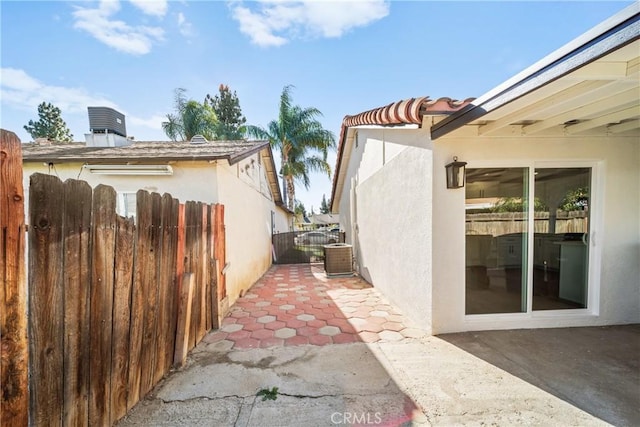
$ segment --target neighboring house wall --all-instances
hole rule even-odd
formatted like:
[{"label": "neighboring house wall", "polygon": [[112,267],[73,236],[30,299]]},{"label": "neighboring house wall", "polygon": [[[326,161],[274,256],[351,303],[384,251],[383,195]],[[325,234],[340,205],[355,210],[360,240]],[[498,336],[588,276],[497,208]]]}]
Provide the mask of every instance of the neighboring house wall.
[{"label": "neighboring house wall", "polygon": [[[529,138],[522,136],[511,138],[456,138],[452,136],[439,139],[434,143],[434,164],[433,195],[436,206],[433,212],[433,333],[439,333],[472,330],[579,326],[635,323],[640,322],[640,219],[640,146],[636,137],[561,137]],[[470,167],[531,165],[535,161],[558,161],[568,167],[573,162],[580,165],[593,164],[597,176],[592,195],[599,201],[592,205],[592,240],[590,266],[592,275],[590,286],[599,291],[592,314],[541,312],[465,317],[465,228],[464,189],[446,190],[444,165],[450,162],[455,154]]]},{"label": "neighboring house wall", "polygon": [[286,211],[281,207],[277,206],[275,210],[274,219],[274,234],[282,233],[287,232],[293,231],[293,223],[294,219],[293,215]]},{"label": "neighboring house wall", "polygon": [[57,163],[51,168],[47,165],[40,162],[27,162],[23,163],[25,191],[25,198],[28,200],[29,176],[35,172],[56,175],[62,180],[71,179],[79,179],[85,181],[93,188],[102,183],[113,187],[117,192],[135,193],[139,188],[151,192],[168,193],[177,198],[183,203],[190,200],[211,203],[217,202],[218,196],[216,183],[216,165],[201,161],[196,162],[181,162],[172,164],[173,176],[136,176],[104,175],[94,174],[82,169],[82,163]]},{"label": "neighboring house wall", "polygon": [[405,313],[426,330],[431,330],[431,217],[431,169],[432,159],[431,144],[426,132],[415,130],[358,129],[357,142],[353,144],[343,192],[340,201],[341,226],[345,230],[348,243],[353,243],[357,269],[364,279],[372,283]]},{"label": "neighboring house wall", "polygon": [[276,208],[270,194],[263,168],[257,161],[256,155],[251,157],[234,165],[229,165],[222,162],[218,162],[218,182],[219,202],[225,205],[226,249],[228,267],[226,275],[227,293],[230,305],[255,282],[270,267],[272,259],[271,228],[271,213],[277,211],[280,217],[283,211]]}]

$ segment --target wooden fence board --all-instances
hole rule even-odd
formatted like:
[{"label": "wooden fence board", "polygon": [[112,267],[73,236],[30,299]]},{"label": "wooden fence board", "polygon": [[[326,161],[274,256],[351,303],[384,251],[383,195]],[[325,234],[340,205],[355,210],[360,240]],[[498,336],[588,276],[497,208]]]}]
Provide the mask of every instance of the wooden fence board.
[{"label": "wooden fence board", "polygon": [[164,373],[169,372],[173,363],[177,323],[178,299],[178,269],[179,229],[179,213],[180,205],[177,199],[171,198],[171,212],[169,217],[168,230],[168,245],[171,249],[167,255],[167,263],[171,266],[169,271],[170,279],[168,283],[169,287],[167,294],[167,311],[168,315],[167,324],[165,331],[166,336]]},{"label": "wooden fence board", "polygon": [[198,322],[197,341],[198,342],[203,338],[208,330],[207,327],[207,318],[208,292],[210,289],[208,274],[208,265],[207,246],[208,242],[207,233],[208,223],[207,212],[208,208],[206,204],[200,203],[199,208],[200,237],[199,244],[199,264],[201,281],[200,282],[200,288],[201,292],[199,301],[200,305],[200,314]]},{"label": "wooden fence board", "polygon": [[133,281],[135,230],[134,220],[118,217],[116,231],[116,246],[113,321],[113,345],[112,354],[113,366],[111,374],[111,408],[112,420],[117,420],[124,416],[127,411],[130,337],[131,297]]},{"label": "wooden fence board", "polygon": [[158,283],[161,288],[158,294],[158,328],[157,333],[158,341],[154,382],[158,382],[171,367],[173,360],[173,347],[175,343],[175,323],[173,306],[176,302],[175,274],[176,266],[177,234],[178,201],[169,194],[163,194],[162,199],[162,257],[159,267],[159,274]]},{"label": "wooden fence board", "polygon": [[112,361],[111,357],[112,339],[114,276],[116,212],[116,193],[114,188],[99,184],[94,191],[92,215],[93,219],[92,262],[92,276],[90,296],[90,323],[91,333],[89,407],[89,425],[110,425],[112,421],[110,413],[111,391],[111,377]]},{"label": "wooden fence board", "polygon": [[172,361],[174,365],[177,363],[176,356],[176,352],[179,345],[178,339],[180,338],[184,339],[184,335],[187,334],[186,339],[188,343],[188,331],[180,331],[179,327],[180,323],[179,314],[180,316],[180,296],[182,295],[184,286],[187,286],[183,282],[184,274],[187,263],[187,259],[185,250],[186,244],[186,204],[179,204],[178,209],[177,232],[176,263],[176,301],[177,303],[175,308],[176,330],[174,336],[174,344]]},{"label": "wooden fence board", "polygon": [[186,230],[185,259],[186,257],[185,272],[194,273],[194,286],[191,313],[190,326],[188,334],[189,342],[189,349],[193,348],[196,342],[197,328],[197,321],[199,318],[199,281],[197,265],[198,247],[198,238],[199,236],[197,224],[198,221],[197,216],[197,203],[193,202],[186,202]]},{"label": "wooden fence board", "polygon": [[215,215],[210,204],[206,206],[207,212],[207,232],[206,236],[207,248],[207,254],[205,261],[207,264],[208,273],[207,278],[207,330],[211,330],[212,328],[217,327],[216,322],[214,319],[214,313],[218,310],[213,305],[214,296],[216,284],[216,271],[215,264],[213,261],[213,250],[214,246],[213,241],[213,227],[214,229],[213,221],[215,221]]},{"label": "wooden fence board", "polygon": [[156,341],[155,362],[153,380],[154,384],[158,382],[163,376],[166,371],[166,350],[170,316],[170,310],[169,305],[172,300],[170,295],[173,283],[172,271],[175,260],[175,254],[172,253],[172,247],[175,243],[172,238],[171,220],[173,201],[172,197],[168,194],[164,194],[161,200],[160,223],[160,253],[158,257],[158,273],[157,326],[155,331]]},{"label": "wooden fence board", "polygon": [[146,254],[147,260],[146,269],[144,270],[145,280],[145,288],[143,335],[141,359],[141,376],[140,395],[143,396],[147,394],[153,386],[153,382],[155,367],[157,316],[158,282],[158,257],[161,251],[161,234],[159,229],[160,223],[160,205],[161,199],[160,195],[152,192],[149,206],[151,218],[150,229],[148,235],[150,240],[149,245],[149,249]]},{"label": "wooden fence board", "polygon": [[40,174],[35,174],[30,177],[29,286],[30,343],[30,376],[34,379],[31,383],[30,400],[31,423],[35,425],[61,425],[63,404],[63,326],[64,322],[63,299],[63,234],[64,185],[57,177]]},{"label": "wooden fence board", "polygon": [[149,237],[151,221],[150,202],[150,196],[148,192],[140,190],[137,194],[137,202],[136,213],[137,217],[134,282],[132,292],[132,302],[130,336],[129,374],[128,401],[127,405],[129,410],[140,400],[141,376],[141,365],[143,334],[145,298],[145,285],[146,281],[145,274],[148,268],[148,259],[146,255],[149,250],[150,239]]},{"label": "wooden fence board", "polygon": [[21,142],[14,133],[0,129],[0,280],[0,320],[1,342],[0,373],[0,426],[17,426],[22,427],[28,425],[28,409],[29,405],[28,384],[27,313],[25,254],[24,195],[23,184]]},{"label": "wooden fence board", "polygon": [[224,209],[224,205],[220,204],[215,204],[215,240],[216,242],[215,257],[218,263],[217,281],[218,301],[222,301],[226,296],[226,281],[225,274],[223,273],[226,263],[226,255],[225,250],[226,246],[225,239]]},{"label": "wooden fence board", "polygon": [[174,360],[174,364],[178,366],[182,366],[189,350],[189,339],[188,335],[190,330],[191,314],[194,287],[195,285],[195,275],[192,273],[184,273],[181,282],[182,284],[178,300],[177,330],[175,351]]},{"label": "wooden fence board", "polygon": [[63,273],[64,291],[64,347],[63,358],[64,398],[63,425],[79,426],[88,424],[89,354],[86,350],[90,345],[89,310],[90,256],[92,189],[86,182],[75,180],[67,180],[64,184],[64,269]]}]

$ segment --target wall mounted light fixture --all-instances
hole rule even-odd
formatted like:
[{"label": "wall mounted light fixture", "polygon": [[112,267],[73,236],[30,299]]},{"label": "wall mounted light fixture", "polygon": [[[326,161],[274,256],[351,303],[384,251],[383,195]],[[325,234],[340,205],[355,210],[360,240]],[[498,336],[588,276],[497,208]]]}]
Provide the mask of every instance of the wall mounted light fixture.
[{"label": "wall mounted light fixture", "polygon": [[113,175],[172,175],[173,171],[171,165],[143,165],[137,164],[133,165],[127,164],[122,164],[118,165],[114,164],[102,164],[90,165],[88,164],[83,166],[83,168],[94,174]]},{"label": "wall mounted light fixture", "polygon": [[462,188],[465,184],[466,172],[466,162],[458,161],[458,157],[454,156],[453,161],[445,166],[446,170],[446,176],[447,188],[450,189]]}]

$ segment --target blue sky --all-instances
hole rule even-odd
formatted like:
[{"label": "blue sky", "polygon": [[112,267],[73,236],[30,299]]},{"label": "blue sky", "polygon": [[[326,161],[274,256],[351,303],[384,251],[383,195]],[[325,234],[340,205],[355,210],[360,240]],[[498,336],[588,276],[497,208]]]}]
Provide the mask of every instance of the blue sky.
[{"label": "blue sky", "polygon": [[[1,1],[0,6],[1,41],[0,68],[0,127],[16,132],[24,143],[32,138],[22,128],[31,119],[37,119],[37,105],[45,100],[58,106],[76,141],[83,141],[88,128],[87,106],[110,106],[125,114],[128,134],[139,140],[168,140],[160,128],[164,116],[173,110],[173,90],[179,87],[187,89],[187,96],[202,102],[207,93],[215,94],[221,82],[236,91],[248,123],[263,126],[276,117],[280,93],[285,85],[294,85],[293,102],[303,107],[316,106],[324,115],[321,123],[338,137],[343,117],[407,98],[422,96],[462,99],[479,96],[629,5],[631,1],[540,1],[534,2],[470,1],[228,1]],[[310,192],[297,186],[297,198],[317,212],[323,194],[330,198],[331,179],[314,174]],[[335,165],[335,153],[330,154],[329,163]]]}]

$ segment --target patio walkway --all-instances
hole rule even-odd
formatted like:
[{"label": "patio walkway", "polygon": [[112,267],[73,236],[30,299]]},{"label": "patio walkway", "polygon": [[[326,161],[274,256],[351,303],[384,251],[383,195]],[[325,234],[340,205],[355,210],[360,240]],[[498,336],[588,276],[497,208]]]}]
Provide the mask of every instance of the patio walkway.
[{"label": "patio walkway", "polygon": [[232,307],[229,314],[223,321],[220,329],[211,333],[204,338],[205,343],[216,343],[220,349],[263,348],[275,346],[317,345],[340,344],[358,342],[371,343],[385,341],[397,341],[407,338],[418,338],[424,336],[424,332],[414,327],[370,285],[358,277],[327,277],[321,264],[302,264],[298,265],[275,265],[242,297]]},{"label": "patio walkway", "polygon": [[[232,308],[220,330],[212,332],[191,352],[185,365],[169,375],[119,423],[119,427],[157,426],[312,427],[323,425],[445,426],[458,425],[518,425],[607,426],[612,412],[620,413],[617,401],[630,408],[633,415],[617,425],[637,425],[633,391],[627,400],[604,399],[594,408],[592,397],[581,410],[572,393],[598,395],[592,385],[599,387],[603,375],[617,375],[621,384],[637,384],[637,328],[582,328],[536,331],[544,336],[542,347],[537,339],[517,338],[532,331],[495,331],[479,341],[489,343],[489,349],[478,347],[478,332],[443,337],[428,336],[414,327],[372,287],[357,277],[327,279],[321,265],[285,265],[272,267]],[[602,355],[595,351],[589,352],[572,342],[553,338],[568,335],[585,337],[587,349],[607,343],[611,350]],[[531,363],[520,364],[513,357],[514,339],[522,354],[541,355],[536,371],[530,371]],[[548,386],[527,381],[533,375],[544,379],[546,373],[567,383],[569,387],[560,388],[551,381]],[[587,354],[583,374],[573,376],[576,360],[585,358]],[[633,341],[628,350],[612,346],[612,341]],[[486,362],[486,354],[497,349],[503,352]],[[553,369],[546,368],[547,360],[553,360]]]}]

